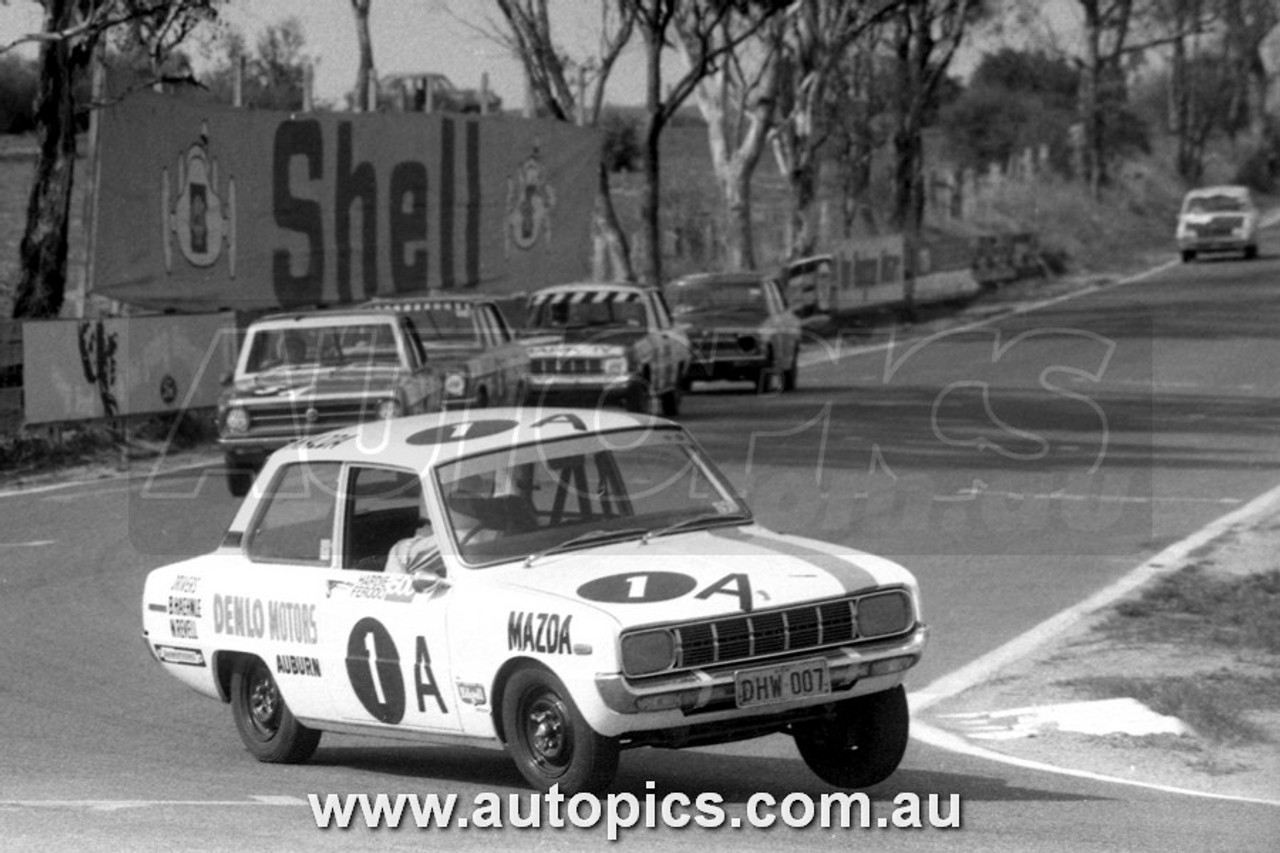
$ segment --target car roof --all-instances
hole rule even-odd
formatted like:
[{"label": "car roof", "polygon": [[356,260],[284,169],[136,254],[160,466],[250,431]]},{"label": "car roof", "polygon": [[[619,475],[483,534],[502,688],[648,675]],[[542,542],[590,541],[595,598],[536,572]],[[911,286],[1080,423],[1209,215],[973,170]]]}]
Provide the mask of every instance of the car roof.
[{"label": "car roof", "polygon": [[280,327],[292,325],[306,328],[348,323],[368,322],[372,318],[381,318],[389,322],[398,322],[397,314],[389,310],[365,310],[357,308],[348,308],[339,310],[332,310],[276,313],[258,318],[250,324],[250,328],[260,328],[265,326]]},{"label": "car roof", "polygon": [[1202,197],[1207,196],[1230,196],[1249,197],[1251,193],[1248,187],[1241,185],[1217,185],[1192,189],[1186,194],[1186,198]]},{"label": "car roof", "polygon": [[554,285],[538,289],[531,294],[531,298],[562,293],[589,291],[614,291],[640,294],[653,290],[653,288],[628,282],[577,282]]},{"label": "car roof", "polygon": [[679,427],[671,421],[652,416],[612,410],[533,406],[529,407],[498,407],[471,412],[459,410],[363,423],[298,440],[277,452],[285,456],[312,461],[339,461],[358,460],[410,466],[420,470],[474,454],[509,448],[521,444],[591,435],[632,428]]},{"label": "car roof", "polygon": [[376,297],[358,306],[362,310],[376,310],[380,308],[392,310],[411,310],[416,307],[423,307],[433,304],[455,304],[459,303],[478,304],[493,304],[493,296],[473,294],[456,294],[432,293],[432,294],[385,296]]},{"label": "car roof", "polygon": [[697,273],[683,276],[671,282],[672,286],[680,286],[709,283],[757,285],[768,278],[760,272],[711,272]]}]

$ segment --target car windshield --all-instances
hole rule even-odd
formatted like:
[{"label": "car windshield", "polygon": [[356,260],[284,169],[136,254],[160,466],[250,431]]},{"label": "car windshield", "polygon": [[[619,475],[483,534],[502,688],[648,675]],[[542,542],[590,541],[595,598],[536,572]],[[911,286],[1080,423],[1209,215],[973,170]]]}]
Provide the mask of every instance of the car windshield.
[{"label": "car windshield", "polygon": [[759,282],[743,281],[708,281],[679,282],[669,289],[667,296],[672,306],[672,312],[677,315],[711,309],[747,309],[764,311],[766,306],[763,287]]},{"label": "car windshield", "polygon": [[252,331],[245,368],[246,375],[279,370],[303,370],[364,364],[398,365],[400,361],[394,330],[390,324],[351,323],[331,326],[297,326],[264,328]]},{"label": "car windshield", "polygon": [[543,328],[566,328],[615,325],[639,327],[645,326],[645,308],[638,295],[634,293],[605,290],[558,293],[534,298],[530,305],[526,325]]},{"label": "car windshield", "polygon": [[482,341],[478,309],[466,302],[447,302],[441,301],[414,306],[409,315],[414,323],[420,339],[427,349],[479,345]]},{"label": "car windshield", "polygon": [[632,429],[505,449],[443,465],[435,471],[452,535],[463,560],[475,566],[535,558],[539,556],[619,540],[647,541],[650,537],[749,520],[749,511],[715,467],[679,429]]},{"label": "car windshield", "polygon": [[1190,197],[1186,202],[1185,212],[1194,213],[1240,212],[1248,209],[1245,199],[1239,195],[1219,194]]}]

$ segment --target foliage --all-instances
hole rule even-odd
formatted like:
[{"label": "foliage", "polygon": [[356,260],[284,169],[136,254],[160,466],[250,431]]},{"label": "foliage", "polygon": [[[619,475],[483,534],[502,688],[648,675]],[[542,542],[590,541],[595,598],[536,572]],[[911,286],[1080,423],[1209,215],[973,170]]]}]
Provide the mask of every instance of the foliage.
[{"label": "foliage", "polygon": [[251,52],[248,48],[244,35],[233,27],[228,27],[221,37],[221,55],[201,81],[215,100],[224,103],[234,103],[236,68],[242,61],[244,66],[241,88],[242,105],[249,107],[297,111],[303,108],[306,67],[313,61],[306,51],[306,40],[302,22],[295,16],[266,26],[259,34]]},{"label": "foliage", "polygon": [[604,132],[603,155],[605,167],[611,172],[634,172],[639,168],[642,154],[639,139],[639,121],[636,117],[617,110],[606,110],[601,119],[600,125]]},{"label": "foliage", "polygon": [[1069,129],[1075,120],[1074,106],[1079,75],[1067,62],[1033,51],[1018,51],[1006,48],[984,57],[975,70],[968,90],[943,110],[940,122],[958,153],[959,164],[981,169],[992,163],[1003,165],[1027,147],[1049,146],[1051,162],[1064,174],[1068,168],[1071,156],[1067,144]]}]

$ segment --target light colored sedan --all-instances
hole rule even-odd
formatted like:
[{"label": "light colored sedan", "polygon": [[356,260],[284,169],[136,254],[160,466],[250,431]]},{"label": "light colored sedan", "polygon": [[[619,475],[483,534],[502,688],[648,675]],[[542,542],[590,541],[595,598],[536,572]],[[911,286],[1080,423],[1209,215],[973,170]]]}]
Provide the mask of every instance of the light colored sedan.
[{"label": "light colored sedan", "polygon": [[1182,260],[1190,263],[1199,253],[1227,251],[1242,252],[1245,260],[1257,257],[1257,235],[1259,215],[1248,187],[1236,185],[1223,185],[1193,189],[1185,196],[1179,217],[1176,235]]}]

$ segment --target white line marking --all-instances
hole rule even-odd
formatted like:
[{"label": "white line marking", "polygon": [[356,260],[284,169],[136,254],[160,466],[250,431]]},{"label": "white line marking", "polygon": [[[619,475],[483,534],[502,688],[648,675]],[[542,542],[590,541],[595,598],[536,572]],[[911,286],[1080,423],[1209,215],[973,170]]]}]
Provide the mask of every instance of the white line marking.
[{"label": "white line marking", "polygon": [[33,541],[8,543],[4,542],[0,542],[0,548],[42,547],[55,544],[57,540],[31,540]]},{"label": "white line marking", "polygon": [[932,746],[960,754],[1027,769],[1101,782],[1124,785],[1163,792],[1220,800],[1280,807],[1280,800],[1212,793],[1107,775],[1094,772],[1060,767],[1032,760],[1006,755],[970,743],[959,736],[913,718],[911,725],[911,737]]},{"label": "white line marking", "polygon": [[220,458],[212,458],[160,470],[153,470],[143,474],[136,471],[126,472],[85,480],[79,480],[0,491],[0,499],[15,497],[23,497],[68,488],[112,482],[131,477],[140,479],[211,466],[219,462]]},{"label": "white line marking", "polygon": [[[943,334],[961,333],[990,325],[1008,318],[1053,306],[1059,303],[1135,283],[1180,265],[1180,260],[1174,259],[1131,276],[1105,285],[1090,285],[1083,288],[1033,303],[1029,303],[970,323],[943,330]],[[884,351],[909,344],[940,333],[932,332],[916,338],[909,338],[903,341],[893,339],[879,344],[870,344],[831,354],[831,347],[826,347],[827,352],[812,353],[801,358],[800,366],[807,367],[823,363],[836,363],[847,358]]]}]

